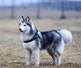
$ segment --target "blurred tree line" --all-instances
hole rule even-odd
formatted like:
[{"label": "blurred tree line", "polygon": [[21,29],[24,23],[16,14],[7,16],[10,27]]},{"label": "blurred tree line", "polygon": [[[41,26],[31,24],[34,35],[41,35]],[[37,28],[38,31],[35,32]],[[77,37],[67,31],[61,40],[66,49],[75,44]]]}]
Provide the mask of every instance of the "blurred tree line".
[{"label": "blurred tree line", "polygon": [[[65,0],[37,0],[36,4],[35,2],[34,5],[32,1],[35,1],[33,0],[31,0],[32,3],[33,5],[29,4],[29,6],[34,6],[32,5],[36,6],[36,18],[39,19],[41,18],[41,12],[43,7],[47,8],[50,7],[50,8],[60,10],[61,13],[60,18],[63,19],[64,19],[68,16],[65,15],[65,11],[72,11],[70,10],[75,11],[81,11],[81,1],[77,1]],[[11,11],[10,18],[13,19],[15,18],[15,13],[17,6],[15,4],[17,0],[11,0],[11,4],[10,8],[11,6]],[[21,5],[19,6],[23,8],[28,6],[27,3],[28,5],[27,1],[26,3],[23,2],[27,0],[20,0],[21,4]],[[1,0],[3,6],[1,7],[4,7],[4,4],[5,0]]]}]

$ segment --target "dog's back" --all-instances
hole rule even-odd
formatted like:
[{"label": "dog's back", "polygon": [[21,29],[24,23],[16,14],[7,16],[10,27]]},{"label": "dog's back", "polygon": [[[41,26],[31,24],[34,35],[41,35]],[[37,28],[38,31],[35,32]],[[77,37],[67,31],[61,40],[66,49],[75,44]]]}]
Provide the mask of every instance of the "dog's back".
[{"label": "dog's back", "polygon": [[56,46],[56,44],[60,44],[58,43],[60,42],[62,38],[60,34],[55,30],[51,30],[53,31],[41,32],[42,36],[43,44],[42,45],[42,49],[46,49],[51,46],[57,47]]}]

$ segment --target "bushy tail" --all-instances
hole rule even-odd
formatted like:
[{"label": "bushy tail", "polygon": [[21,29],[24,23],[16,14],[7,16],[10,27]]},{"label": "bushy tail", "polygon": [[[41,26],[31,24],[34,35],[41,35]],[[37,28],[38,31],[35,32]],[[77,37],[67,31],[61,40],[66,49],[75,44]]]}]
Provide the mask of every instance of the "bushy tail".
[{"label": "bushy tail", "polygon": [[65,29],[61,29],[63,30],[58,30],[58,31],[62,36],[64,40],[64,43],[70,43],[72,40],[72,33],[69,31]]}]

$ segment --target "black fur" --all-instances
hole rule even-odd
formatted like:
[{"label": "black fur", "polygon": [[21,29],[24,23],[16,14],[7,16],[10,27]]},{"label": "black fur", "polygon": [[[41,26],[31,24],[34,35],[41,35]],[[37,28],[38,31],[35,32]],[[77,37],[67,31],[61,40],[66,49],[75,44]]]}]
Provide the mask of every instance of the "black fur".
[{"label": "black fur", "polygon": [[47,49],[48,47],[53,45],[53,48],[56,49],[57,45],[55,44],[59,44],[61,42],[61,38],[62,38],[60,34],[55,30],[51,31],[45,32],[41,32],[43,38],[42,41],[43,41],[42,44],[42,49]]}]

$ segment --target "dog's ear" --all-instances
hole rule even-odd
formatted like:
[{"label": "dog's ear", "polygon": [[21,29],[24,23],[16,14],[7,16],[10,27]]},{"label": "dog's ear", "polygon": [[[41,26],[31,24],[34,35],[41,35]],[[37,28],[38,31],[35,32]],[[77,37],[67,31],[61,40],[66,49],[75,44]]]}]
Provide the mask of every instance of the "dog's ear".
[{"label": "dog's ear", "polygon": [[24,17],[22,15],[20,21],[21,23],[24,19]]},{"label": "dog's ear", "polygon": [[23,18],[25,17],[21,16],[22,19],[25,19]]},{"label": "dog's ear", "polygon": [[30,17],[28,15],[26,18],[27,22],[30,22]]}]

